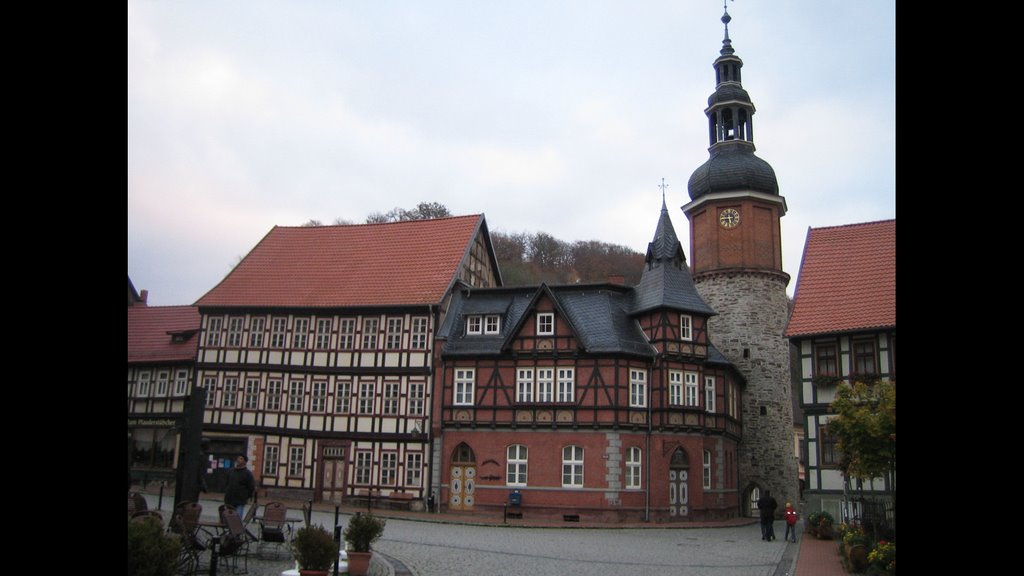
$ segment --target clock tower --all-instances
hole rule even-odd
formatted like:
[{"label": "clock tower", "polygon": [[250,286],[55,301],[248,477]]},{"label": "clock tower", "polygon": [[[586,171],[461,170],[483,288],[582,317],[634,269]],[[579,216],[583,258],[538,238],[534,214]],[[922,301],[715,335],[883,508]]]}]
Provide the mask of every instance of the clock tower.
[{"label": "clock tower", "polygon": [[742,60],[736,55],[727,31],[731,16],[724,12],[725,35],[719,57],[715,61],[716,91],[708,98],[709,159],[692,173],[687,186],[691,201],[681,208],[689,220],[692,272],[697,291],[718,314],[710,319],[709,331],[717,348],[743,373],[747,381],[742,403],[743,435],[737,458],[740,489],[746,511],[752,498],[768,488],[779,502],[798,500],[798,461],[795,457],[788,346],[783,334],[788,316],[788,301],[785,290],[790,278],[782,269],[780,220],[787,208],[772,167],[754,154],[753,129],[754,106],[741,83]]}]

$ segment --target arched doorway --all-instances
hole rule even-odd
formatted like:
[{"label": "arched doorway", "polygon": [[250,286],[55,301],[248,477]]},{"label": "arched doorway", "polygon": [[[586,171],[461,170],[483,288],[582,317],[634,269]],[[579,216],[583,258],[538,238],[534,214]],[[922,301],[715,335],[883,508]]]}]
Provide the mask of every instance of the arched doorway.
[{"label": "arched doorway", "polygon": [[449,478],[449,510],[472,510],[475,499],[475,478],[476,474],[475,455],[472,449],[466,443],[460,443],[455,449],[452,456]]},{"label": "arched doorway", "polygon": [[689,460],[685,451],[680,447],[673,452],[671,457],[669,471],[669,516],[673,518],[686,518],[689,512],[688,503]]},{"label": "arched doorway", "polygon": [[744,492],[745,496],[742,505],[744,509],[743,514],[750,517],[759,517],[759,509],[757,503],[761,496],[762,491],[759,486],[755,484],[750,484]]}]

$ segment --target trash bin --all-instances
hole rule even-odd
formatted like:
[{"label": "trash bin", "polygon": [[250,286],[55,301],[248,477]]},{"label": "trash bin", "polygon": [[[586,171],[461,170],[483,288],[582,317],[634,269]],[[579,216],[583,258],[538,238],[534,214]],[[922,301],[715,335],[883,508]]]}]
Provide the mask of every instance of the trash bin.
[{"label": "trash bin", "polygon": [[514,506],[521,506],[522,496],[519,490],[515,490],[510,493],[509,498],[509,505]]}]

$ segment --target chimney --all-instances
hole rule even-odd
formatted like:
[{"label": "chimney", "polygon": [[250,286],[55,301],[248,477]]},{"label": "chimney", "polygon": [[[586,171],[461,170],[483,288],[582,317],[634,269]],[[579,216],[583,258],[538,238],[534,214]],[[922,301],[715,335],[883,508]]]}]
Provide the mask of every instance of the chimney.
[{"label": "chimney", "polygon": [[140,291],[140,295],[139,296],[140,300],[143,304],[147,304],[148,294],[148,290],[144,289]]},{"label": "chimney", "polygon": [[608,283],[618,285],[625,285],[625,276],[620,274],[608,274]]}]

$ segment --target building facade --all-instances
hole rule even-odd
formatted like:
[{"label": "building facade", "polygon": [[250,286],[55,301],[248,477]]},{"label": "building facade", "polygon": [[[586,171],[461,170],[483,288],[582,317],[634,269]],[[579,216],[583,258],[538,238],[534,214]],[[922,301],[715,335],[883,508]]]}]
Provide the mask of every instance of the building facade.
[{"label": "building facade", "polygon": [[842,456],[834,437],[829,435],[827,425],[834,415],[830,408],[839,387],[855,381],[895,380],[896,365],[895,253],[896,220],[809,229],[797,284],[794,309],[785,334],[799,350],[801,403],[805,419],[805,459],[807,464],[805,497],[808,511],[826,510],[838,519],[861,515],[849,504],[862,497],[877,498],[893,489],[893,478],[881,478],[865,483],[849,482],[840,469]]},{"label": "building facade", "polygon": [[381,224],[311,227],[275,227],[221,283],[196,302],[203,320],[197,363],[199,384],[207,390],[203,435],[210,441],[208,485],[218,491],[235,456],[246,454],[258,483],[268,494],[339,502],[392,497],[420,503],[426,491],[431,461],[429,438],[433,384],[432,364],[436,327],[444,320],[451,289],[458,283],[479,287],[501,285],[483,215]]},{"label": "building facade", "polygon": [[457,290],[438,334],[434,430],[436,447],[435,481],[444,510],[497,512],[517,498],[520,512],[535,517],[585,518],[608,521],[629,519],[694,520],[730,518],[739,514],[736,456],[743,429],[740,413],[743,379],[712,345],[706,326],[714,312],[697,294],[667,210],[663,207],[654,241],[650,244],[640,285],[633,287],[610,284]]}]

